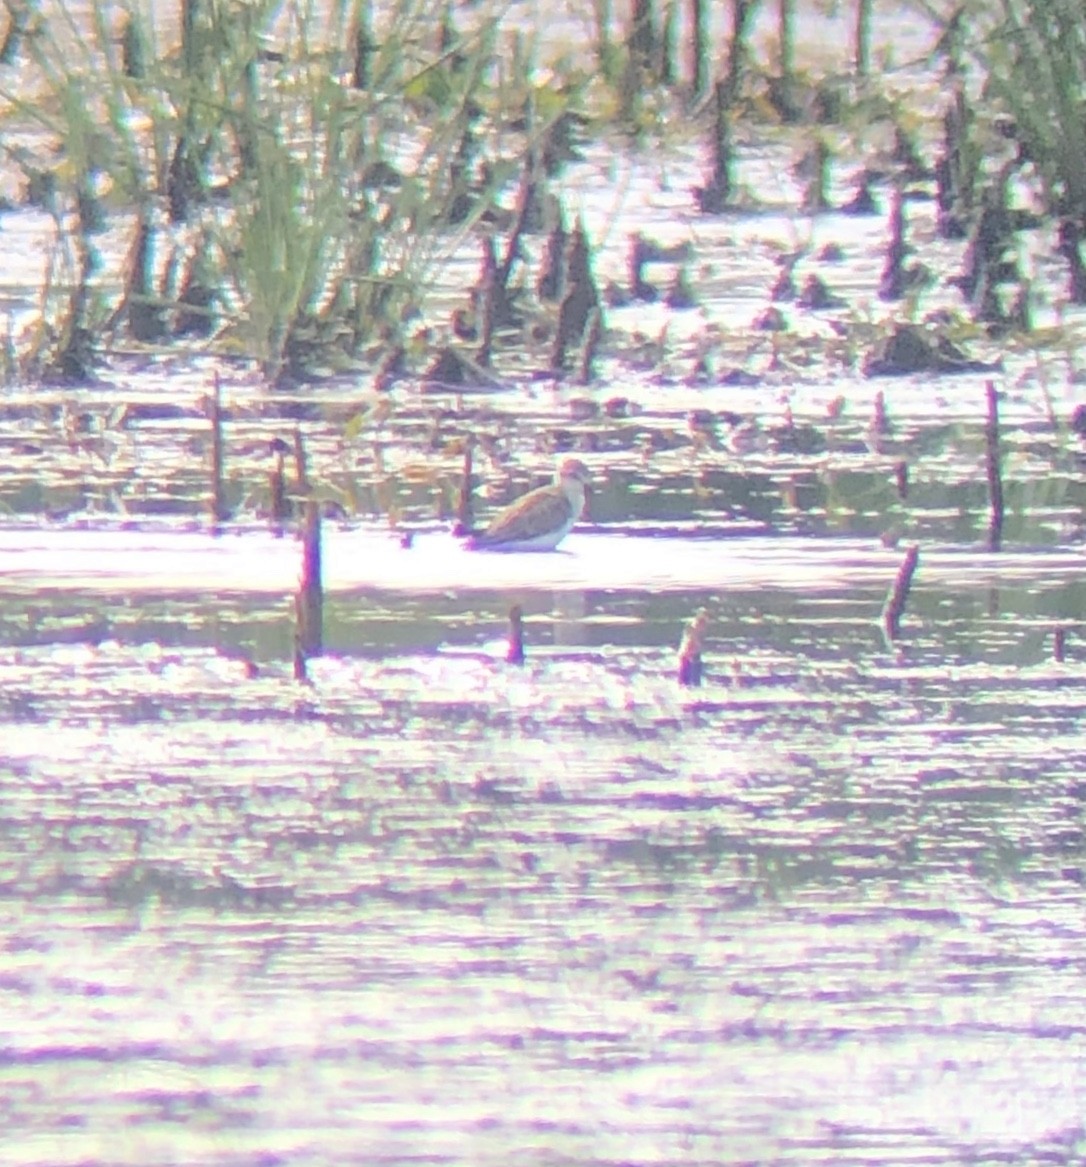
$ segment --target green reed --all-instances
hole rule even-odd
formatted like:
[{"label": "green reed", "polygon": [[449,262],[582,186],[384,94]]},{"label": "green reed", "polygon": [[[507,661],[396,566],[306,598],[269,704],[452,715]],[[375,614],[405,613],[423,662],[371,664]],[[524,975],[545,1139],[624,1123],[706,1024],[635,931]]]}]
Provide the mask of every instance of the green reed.
[{"label": "green reed", "polygon": [[964,8],[968,43],[982,68],[985,94],[1014,118],[1013,134],[1037,171],[1050,212],[1086,220],[1086,11],[1078,0],[998,0],[994,3],[973,0]]},{"label": "green reed", "polygon": [[[108,327],[123,330],[150,303],[165,332],[191,332],[192,309],[180,298],[185,276],[198,266],[202,283],[215,288],[216,309],[204,298],[207,317],[222,313],[214,339],[223,349],[255,358],[272,381],[353,360],[372,342],[390,343],[422,300],[436,264],[493,204],[513,165],[481,167],[478,140],[495,126],[481,111],[504,108],[512,94],[493,94],[499,10],[473,12],[470,30],[438,32],[432,0],[402,0],[377,20],[365,0],[319,8],[307,0],[239,2],[232,0],[187,0],[179,30],[155,26],[136,5],[123,9],[120,29],[103,0],[85,21],[59,8],[42,34],[28,41],[19,91],[6,93],[8,126],[37,131],[43,148],[23,158],[24,171],[46,166],[56,249],[28,367],[80,377],[67,352],[72,331],[103,338]],[[120,290],[101,277],[96,234],[106,226],[129,237],[133,255]],[[96,296],[109,304],[98,317],[90,311]]]}]

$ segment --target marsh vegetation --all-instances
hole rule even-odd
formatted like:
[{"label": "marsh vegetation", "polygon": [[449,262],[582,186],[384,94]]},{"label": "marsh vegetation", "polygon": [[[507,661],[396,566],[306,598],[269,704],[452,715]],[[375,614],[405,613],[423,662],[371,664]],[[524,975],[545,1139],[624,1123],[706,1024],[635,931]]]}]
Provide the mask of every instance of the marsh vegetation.
[{"label": "marsh vegetation", "polygon": [[[0,396],[0,1109],[6,1154],[23,1163],[526,1163],[1068,1163],[1082,1161],[1083,612],[1082,333],[1082,12],[1068,0],[890,4],[868,0],[511,6],[190,0],[177,9],[10,0],[0,60],[6,385]],[[593,468],[589,516],[555,555],[487,556],[465,552],[449,529],[545,480],[567,450]]]},{"label": "marsh vegetation", "polygon": [[[927,457],[972,464],[985,374],[996,376],[1015,425],[1007,439],[1049,459],[1052,476],[1023,470],[1011,513],[1062,507],[1061,531],[1073,533],[1079,500],[1072,419],[1082,296],[1079,106],[1071,6],[1007,3],[997,6],[760,4],[599,6],[542,23],[506,6],[190,2],[173,22],[143,8],[13,4],[3,77],[8,223],[28,250],[12,290],[6,351],[11,460],[2,490],[11,509],[185,510],[204,473],[201,446],[211,368],[221,374],[231,512],[273,512],[266,466],[300,423],[313,450],[313,479],[329,506],[418,525],[450,513],[464,443],[479,442],[479,472],[526,484],[563,448],[596,453],[616,480],[640,468],[690,476],[687,515],[724,480],[734,498],[763,491],[755,451],[783,456],[767,473],[783,502],[808,499],[816,514],[870,511],[867,486],[850,495],[856,471],[882,499],[877,534],[897,527],[911,469],[913,501],[943,473]],[[943,378],[949,410],[911,392]],[[158,485],[129,464],[154,450]]]},{"label": "marsh vegetation", "polygon": [[[595,350],[614,354],[629,337],[614,329],[606,307],[666,300],[677,310],[701,305],[719,328],[704,276],[714,249],[697,238],[699,220],[790,211],[799,246],[778,255],[780,274],[766,301],[798,304],[795,322],[769,310],[755,324],[778,332],[779,358],[789,358],[789,332],[810,345],[804,313],[831,313],[848,360],[862,365],[877,337],[865,331],[863,299],[835,294],[805,244],[819,215],[891,211],[884,245],[863,259],[882,268],[878,294],[895,308],[875,322],[877,332],[926,321],[928,301],[942,309],[939,339],[947,344],[980,329],[1014,339],[1029,335],[1034,299],[1051,296],[1021,264],[1043,227],[1065,262],[1069,304],[1081,301],[1082,126],[1075,11],[1071,4],[913,5],[887,13],[865,1],[834,9],[850,36],[842,51],[796,41],[796,19],[818,22],[818,7],[736,1],[718,6],[639,3],[614,14],[606,5],[541,26],[504,5],[455,8],[408,0],[389,5],[189,1],[175,25],[141,7],[12,4],[3,82],[9,217],[38,206],[51,220],[40,302],[8,336],[9,376],[85,381],[120,351],[205,351],[255,362],[270,384],[299,384],[345,372],[385,388],[399,374],[445,376],[473,387],[515,372],[592,377]],[[626,241],[629,280],[593,281],[596,252],[617,243],[582,195],[577,162],[670,157],[675,167],[698,149],[704,176],[674,212],[687,229],[680,245],[637,230]],[[937,238],[965,241],[958,272],[919,257],[906,212],[932,198]],[[790,193],[757,165],[767,157],[796,176]],[[929,367],[947,371],[965,359],[928,344]],[[886,46],[903,27],[915,59],[903,59]],[[938,291],[961,293],[952,312],[940,305]],[[750,333],[725,338],[734,346],[754,347]],[[926,348],[914,344],[906,366],[915,368]],[[654,271],[671,281],[670,292],[653,284]]]}]

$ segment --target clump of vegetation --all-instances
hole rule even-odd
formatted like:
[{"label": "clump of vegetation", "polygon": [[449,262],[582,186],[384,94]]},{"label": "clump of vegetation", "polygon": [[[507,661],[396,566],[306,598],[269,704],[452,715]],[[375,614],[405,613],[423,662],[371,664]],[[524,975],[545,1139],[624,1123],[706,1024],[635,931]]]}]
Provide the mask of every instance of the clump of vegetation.
[{"label": "clump of vegetation", "polygon": [[973,53],[983,69],[985,93],[1014,118],[1008,130],[1017,144],[1022,160],[1032,163],[1043,188],[1049,211],[1086,220],[1086,61],[1081,50],[1086,31],[1086,11],[1074,0],[999,0],[998,4],[972,0],[963,7]]},{"label": "clump of vegetation", "polygon": [[[871,0],[855,0],[846,72],[815,79],[796,69],[793,0],[778,0],[775,44],[768,64],[756,62],[758,0],[728,0],[729,36],[714,61],[704,2],[692,6],[689,53],[677,53],[679,0],[637,0],[619,16],[607,0],[592,5],[596,45],[539,69],[533,39],[522,29],[512,35],[496,2],[455,10],[444,0],[401,0],[377,10],[371,0],[339,0],[328,9],[309,0],[183,0],[178,30],[170,35],[134,0],[115,7],[96,0],[88,15],[15,3],[4,56],[20,58],[19,91],[6,93],[6,124],[35,145],[8,148],[8,159],[24,171],[26,196],[53,217],[54,239],[36,325],[10,349],[20,375],[86,381],[112,342],[150,346],[197,343],[257,361],[270,382],[290,384],[367,365],[384,387],[427,345],[417,364],[442,383],[487,376],[499,346],[510,338],[548,342],[548,372],[589,378],[603,332],[602,306],[592,277],[589,235],[566,224],[557,182],[582,142],[590,110],[636,142],[667,125],[664,109],[694,111],[710,148],[705,185],[693,194],[705,214],[729,213],[752,202],[736,177],[740,118],[804,125],[810,141],[805,210],[829,210],[830,171],[843,141],[859,144],[874,121],[896,130],[896,149],[881,176],[867,180],[847,210],[871,211],[870,182],[893,180],[897,213],[881,290],[895,300],[912,292],[925,273],[907,266],[902,203],[922,167],[898,104],[871,77]],[[934,167],[942,230],[970,241],[969,262],[959,281],[977,318],[993,328],[1011,328],[1028,313],[1008,312],[995,291],[1009,280],[1026,289],[1012,262],[1013,234],[1021,225],[1005,205],[1017,169],[1032,163],[1061,226],[1061,244],[1080,294],[1086,285],[1077,245],[1086,227],[1086,76],[1073,48],[1086,21],[1071,0],[967,0],[949,17],[932,7],[929,16],[944,32],[935,52],[947,80],[942,155]],[[442,263],[470,240],[482,258],[478,279],[450,319],[455,341],[422,333],[416,321]],[[527,239],[550,229],[539,278],[526,279]],[[838,306],[825,287],[810,281],[797,303],[817,311]],[[102,237],[127,246],[127,261],[119,274],[102,262]],[[987,98],[1013,115],[1011,130],[975,111]],[[693,304],[693,290],[680,284],[668,302]],[[635,264],[634,297],[649,290]]]},{"label": "clump of vegetation", "polygon": [[1013,266],[1013,232],[1038,225],[1036,217],[1012,208],[1008,193],[1012,180],[1027,175],[1045,210],[1059,225],[1059,251],[1070,267],[1070,299],[1080,303],[1086,296],[1079,242],[1086,225],[1086,62],[1080,49],[1086,37],[1086,11],[1074,0],[965,0],[946,17],[921,0],[918,5],[943,29],[937,46],[944,59],[949,96],[943,116],[944,147],[937,169],[940,232],[949,237],[970,239],[965,269],[958,281],[980,319],[997,329],[1028,320],[1026,286],[1020,282],[1018,301],[1010,318],[994,295],[995,284],[1019,280]]},{"label": "clump of vegetation", "polygon": [[[103,337],[117,335],[153,345],[182,337],[214,337],[219,350],[256,358],[270,381],[298,380],[352,366],[358,359],[399,348],[437,262],[497,211],[500,199],[526,165],[542,174],[560,168],[577,101],[576,87],[534,83],[527,58],[506,77],[498,76],[498,10],[476,9],[463,30],[423,0],[401,0],[376,23],[368,0],[319,7],[306,1],[185,0],[178,49],[163,50],[160,30],[138,5],[125,9],[119,30],[105,4],[93,8],[88,32],[62,9],[39,36],[25,38],[20,91],[6,93],[9,125],[38,131],[42,149],[12,155],[55,219],[54,248],[36,332],[24,345],[22,373],[78,380],[91,376]],[[104,230],[125,232],[131,252],[120,289],[103,279],[97,237]]]}]

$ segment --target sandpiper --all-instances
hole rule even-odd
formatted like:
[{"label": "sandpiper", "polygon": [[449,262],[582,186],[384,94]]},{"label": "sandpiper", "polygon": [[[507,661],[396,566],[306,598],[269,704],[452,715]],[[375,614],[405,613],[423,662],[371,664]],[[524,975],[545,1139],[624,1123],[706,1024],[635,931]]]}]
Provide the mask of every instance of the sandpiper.
[{"label": "sandpiper", "polygon": [[498,513],[486,529],[471,536],[467,545],[472,549],[516,552],[553,550],[568,533],[581,516],[586,503],[586,487],[590,480],[590,472],[582,461],[568,457],[561,463],[553,484],[531,491]]}]

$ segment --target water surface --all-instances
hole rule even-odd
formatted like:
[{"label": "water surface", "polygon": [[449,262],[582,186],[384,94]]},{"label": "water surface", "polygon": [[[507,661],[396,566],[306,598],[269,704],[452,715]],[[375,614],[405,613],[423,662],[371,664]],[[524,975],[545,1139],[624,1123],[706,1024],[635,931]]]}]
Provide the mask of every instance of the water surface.
[{"label": "water surface", "polygon": [[[884,642],[876,618],[898,554],[846,542],[630,540],[627,569],[648,549],[690,578],[660,591],[655,561],[627,588],[612,578],[620,541],[587,532],[570,538],[568,555],[446,557],[449,587],[436,587],[427,546],[349,559],[373,534],[338,532],[330,543],[329,652],[302,687],[288,675],[289,619],[281,596],[297,548],[265,536],[99,531],[64,534],[69,571],[50,532],[7,537],[0,607],[0,937],[0,1115],[7,1130],[0,1163],[855,1163],[1074,1162],[1083,1153],[1082,715],[1086,689],[1078,662],[1051,663],[1048,630],[1078,602],[1078,557],[1054,555],[1041,585],[1021,561],[935,551],[922,569],[899,647]],[[683,621],[699,602],[713,608],[703,687],[676,685],[674,645]],[[527,606],[528,665],[503,662],[504,611],[513,597]],[[29,570],[53,573],[53,587],[28,594]],[[150,539],[137,572],[129,544]]]}]

